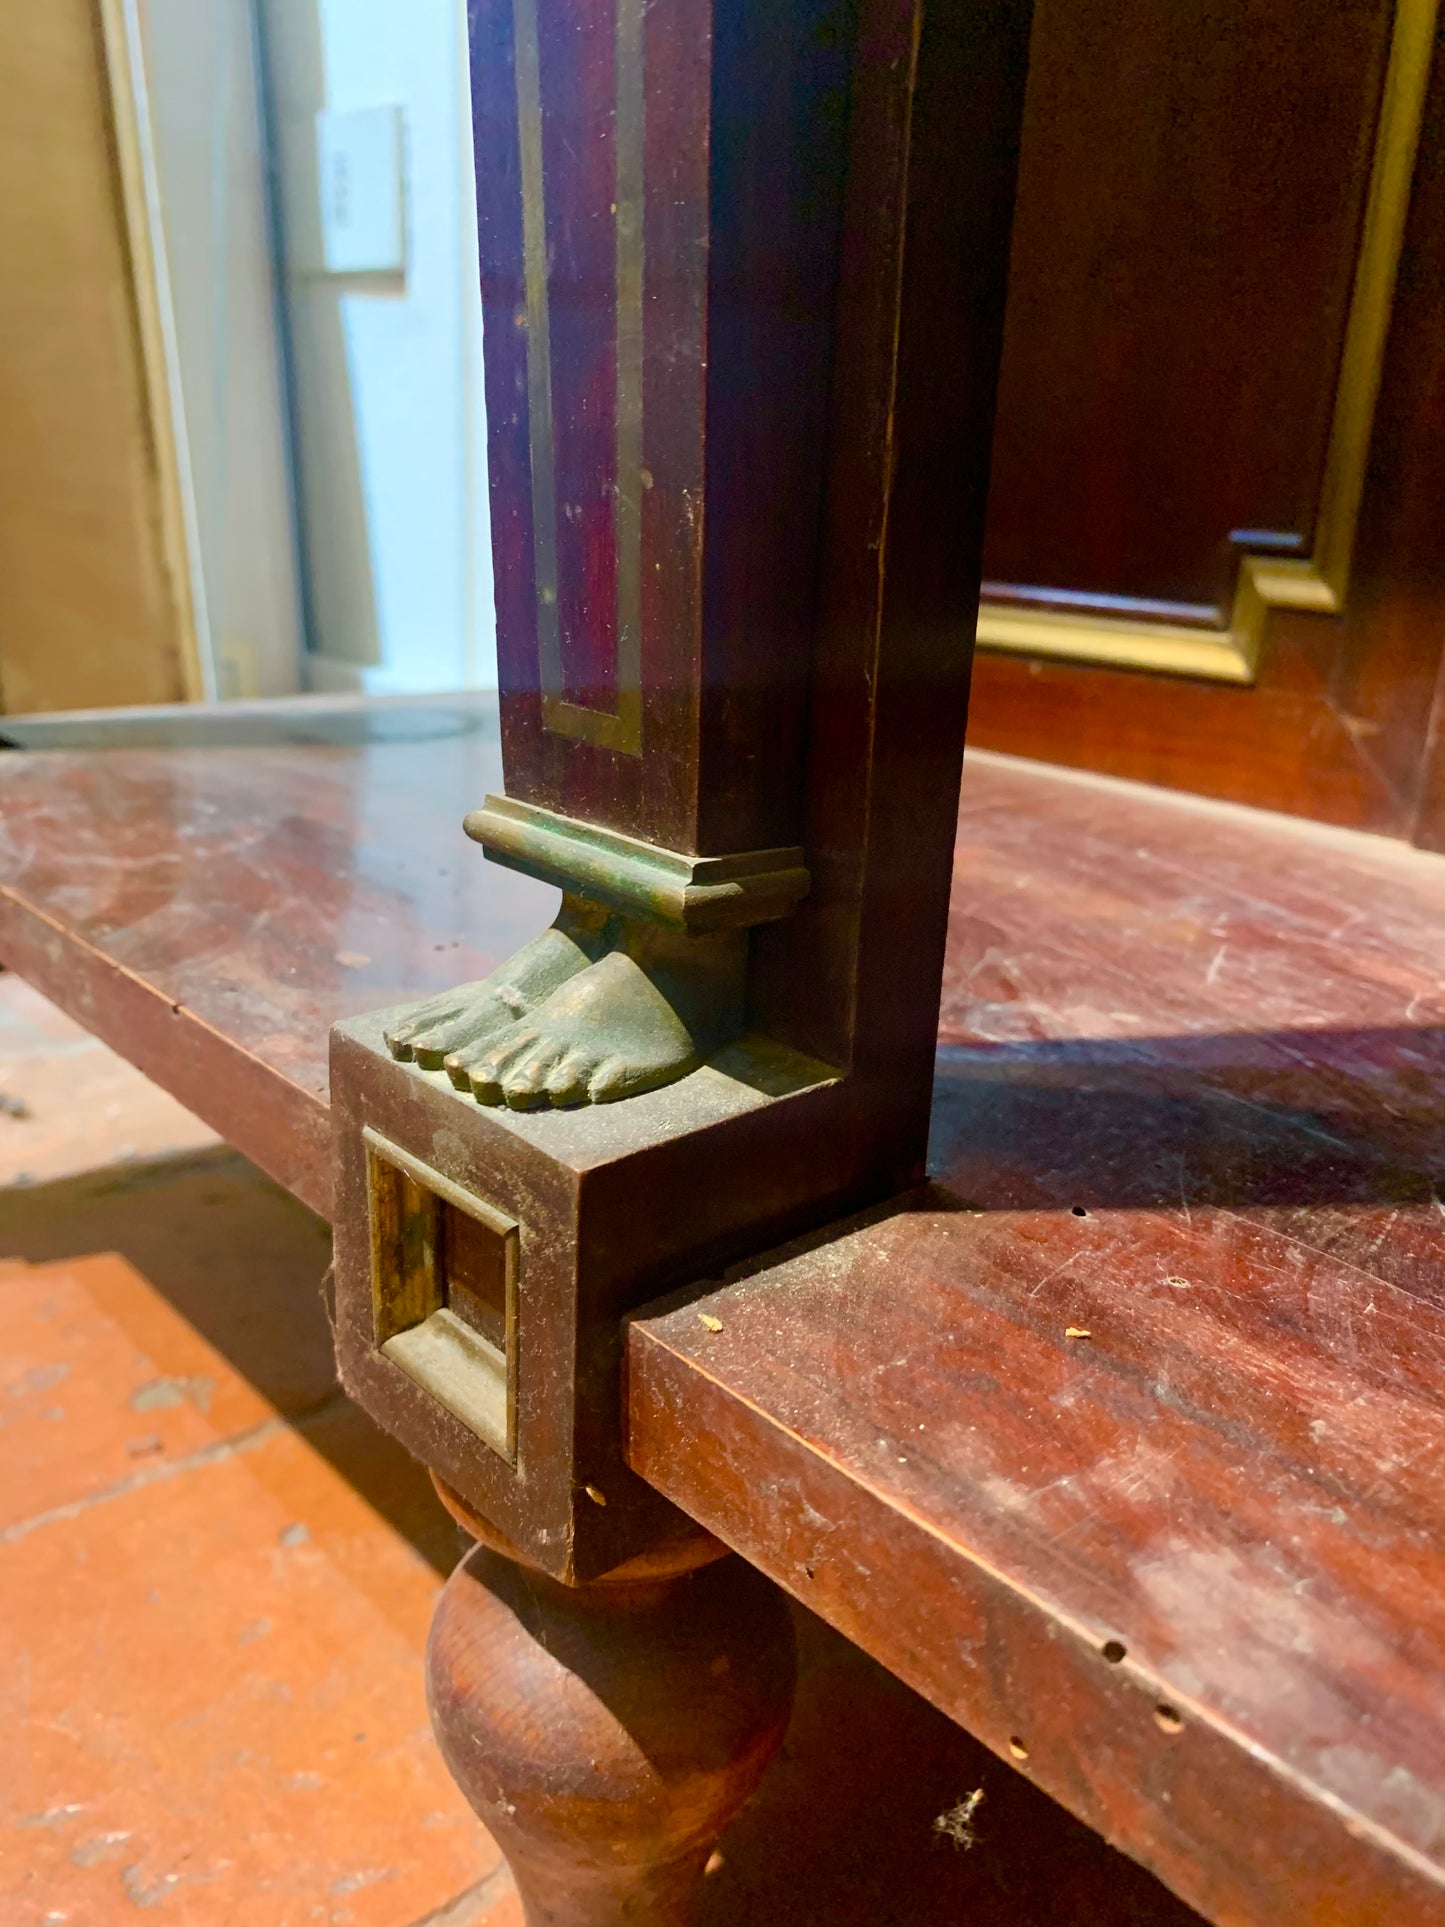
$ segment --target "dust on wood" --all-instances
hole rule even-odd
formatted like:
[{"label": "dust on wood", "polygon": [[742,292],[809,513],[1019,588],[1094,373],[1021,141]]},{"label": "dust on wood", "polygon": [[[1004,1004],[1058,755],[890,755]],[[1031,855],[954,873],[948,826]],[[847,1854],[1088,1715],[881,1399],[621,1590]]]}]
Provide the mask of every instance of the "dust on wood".
[{"label": "dust on wood", "polygon": [[985,1798],[985,1790],[980,1786],[954,1806],[936,1817],[933,1823],[933,1831],[939,1838],[951,1841],[958,1850],[967,1851],[977,1843],[977,1836],[973,1823],[978,1810]]}]

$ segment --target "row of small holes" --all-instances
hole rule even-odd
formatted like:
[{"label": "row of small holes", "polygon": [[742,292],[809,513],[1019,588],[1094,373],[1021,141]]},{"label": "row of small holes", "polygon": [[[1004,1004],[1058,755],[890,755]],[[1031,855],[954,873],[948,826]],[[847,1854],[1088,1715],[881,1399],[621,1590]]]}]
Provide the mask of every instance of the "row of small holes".
[{"label": "row of small holes", "polygon": [[[1156,1723],[1162,1731],[1171,1736],[1179,1734],[1183,1729],[1183,1718],[1176,1709],[1166,1703],[1159,1702],[1153,1711]],[[1008,1739],[1008,1748],[1013,1760],[1025,1762],[1029,1756],[1028,1747],[1021,1737],[1014,1735]]]},{"label": "row of small holes", "polygon": [[[1159,1702],[1155,1708],[1155,1720],[1161,1730],[1172,1735],[1182,1731],[1184,1723],[1182,1716],[1176,1709],[1164,1702]],[[1109,1663],[1114,1665],[1121,1664],[1127,1656],[1127,1650],[1124,1644],[1115,1638],[1106,1642],[1101,1649],[1102,1657]]]}]

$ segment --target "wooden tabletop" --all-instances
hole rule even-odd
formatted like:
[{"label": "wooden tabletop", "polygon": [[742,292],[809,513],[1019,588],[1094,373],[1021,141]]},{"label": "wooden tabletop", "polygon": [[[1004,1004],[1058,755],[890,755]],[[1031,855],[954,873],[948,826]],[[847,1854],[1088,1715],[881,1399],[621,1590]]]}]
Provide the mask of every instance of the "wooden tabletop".
[{"label": "wooden tabletop", "polygon": [[[0,959],[150,1075],[316,1211],[330,1215],[331,1153],[327,1095],[328,1030],[334,1021],[485,975],[551,919],[558,892],[489,863],[461,831],[461,816],[502,783],[495,699],[445,699],[426,704],[245,706],[239,716],[150,712],[147,719],[18,725],[19,733],[59,742],[102,729],[127,747],[0,754]],[[198,730],[212,740],[199,747],[175,744]]]},{"label": "wooden tabletop", "polygon": [[1445,1399],[1445,1169],[1445,862],[1381,843],[995,759],[974,759],[964,782],[935,1108],[934,1189],[634,1324],[630,1345],[631,1460],[664,1491],[1220,1923],[1418,1927],[1445,1920]]},{"label": "wooden tabletop", "polygon": [[[629,1395],[632,1457],[649,1478],[1220,1923],[1415,1926],[1445,1918],[1445,1216],[1445,862],[1394,845],[982,756],[966,773],[935,1114],[935,1187],[856,1225],[708,1284],[632,1326]],[[484,706],[435,704],[361,725],[369,740],[0,755],[0,957],[131,1058],[319,1210],[329,1202],[324,1046],[333,1019],[483,973],[546,919],[554,894],[483,862],[458,829],[461,813],[499,780],[494,726]]]}]

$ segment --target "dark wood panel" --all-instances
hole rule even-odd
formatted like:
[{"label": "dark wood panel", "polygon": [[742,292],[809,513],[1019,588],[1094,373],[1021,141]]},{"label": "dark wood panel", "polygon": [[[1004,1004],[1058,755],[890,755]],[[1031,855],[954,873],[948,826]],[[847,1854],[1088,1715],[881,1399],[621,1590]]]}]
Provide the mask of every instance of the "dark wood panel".
[{"label": "dark wood panel", "polygon": [[977,747],[1092,770],[1391,835],[1403,835],[1408,824],[1407,803],[1384,776],[1371,751],[1370,736],[1332,695],[1342,644],[1339,620],[1278,611],[1271,622],[1267,658],[1255,688],[977,652],[970,712],[970,742]]},{"label": "dark wood panel", "polygon": [[870,14],[850,110],[850,139],[862,159],[849,176],[831,415],[820,621],[813,659],[804,838],[812,887],[791,918],[754,933],[749,996],[755,1019],[767,1034],[849,1071],[859,1117],[892,1118],[885,1135],[915,1144],[921,1171],[937,992],[944,952],[950,852],[970,688],[958,644],[975,622],[1007,252],[1030,24],[1029,6],[1010,0],[990,7],[930,10],[919,34],[900,8]]},{"label": "dark wood panel", "polygon": [[1445,62],[1438,33],[1368,463],[1349,599],[1343,618],[1273,612],[1257,685],[1250,689],[980,652],[975,667],[970,740],[981,746],[1089,768],[1436,844],[1445,841],[1423,768],[1432,701],[1445,644],[1445,563],[1438,535],[1445,509]]},{"label": "dark wood panel", "polygon": [[682,1504],[1219,1923],[1426,1926],[1445,1909],[1445,1429],[1437,1396],[1445,1350],[1439,1203],[1445,1014],[1438,970],[1445,864],[1416,852],[988,760],[966,769],[934,1120],[934,1187],[837,1235],[753,1264],[633,1326],[629,1386],[633,1463]]},{"label": "dark wood panel", "polygon": [[1035,20],[984,576],[991,581],[1201,605],[1228,612],[1235,571],[1232,530],[1269,531],[1308,554],[1356,254],[1393,6],[1389,0],[1229,0],[1206,9],[1157,0],[1040,0]]},{"label": "dark wood panel", "polygon": [[[718,13],[688,0],[667,8],[634,7],[631,29],[614,6],[515,11],[487,0],[470,10],[498,640],[509,795],[683,851],[721,854],[798,842],[808,665],[813,630],[854,8],[851,0],[751,0]],[[546,662],[554,622],[558,663]]]},{"label": "dark wood panel", "polygon": [[1445,717],[1445,544],[1440,539],[1445,520],[1445,35],[1442,31],[1423,127],[1365,503],[1346,654],[1339,681],[1343,702],[1362,723],[1365,749],[1413,815],[1408,830],[1423,847],[1445,850],[1445,764],[1439,732]]}]

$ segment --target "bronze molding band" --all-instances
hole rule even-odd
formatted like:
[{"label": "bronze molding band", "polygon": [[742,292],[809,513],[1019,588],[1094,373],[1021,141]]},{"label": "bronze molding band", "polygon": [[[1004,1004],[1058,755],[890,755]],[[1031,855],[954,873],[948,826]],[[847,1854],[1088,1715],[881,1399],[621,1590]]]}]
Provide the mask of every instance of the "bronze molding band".
[{"label": "bronze molding band", "polygon": [[771,849],[717,857],[683,855],[528,804],[493,795],[464,819],[464,828],[493,861],[606,904],[627,915],[640,916],[693,936],[785,918],[807,893],[810,881],[800,848]]}]

